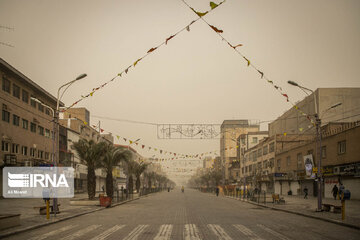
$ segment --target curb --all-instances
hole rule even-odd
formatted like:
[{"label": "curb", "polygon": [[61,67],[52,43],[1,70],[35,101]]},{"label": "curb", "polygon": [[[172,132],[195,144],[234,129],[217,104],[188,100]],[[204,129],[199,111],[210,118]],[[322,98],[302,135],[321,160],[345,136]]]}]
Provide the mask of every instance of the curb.
[{"label": "curb", "polygon": [[247,201],[239,199],[236,199],[231,197],[225,196],[225,197],[236,200],[259,206],[266,208],[272,209],[273,210],[285,212],[293,214],[307,217],[332,223],[355,229],[360,230],[360,226],[355,225],[338,221],[336,220],[319,217],[311,215],[298,212],[284,209],[277,208],[254,202]]},{"label": "curb", "polygon": [[[39,228],[53,224],[71,219],[77,217],[99,211],[107,209],[109,209],[105,207],[101,207],[93,210],[91,210],[73,215],[59,219],[55,220],[55,221],[43,223],[31,226],[21,229],[11,232],[3,233],[5,234],[0,234],[0,239],[6,237],[7,237],[21,233]],[[113,204],[110,208],[118,206],[132,201],[138,200],[141,198],[139,197],[137,198],[136,198]]]}]

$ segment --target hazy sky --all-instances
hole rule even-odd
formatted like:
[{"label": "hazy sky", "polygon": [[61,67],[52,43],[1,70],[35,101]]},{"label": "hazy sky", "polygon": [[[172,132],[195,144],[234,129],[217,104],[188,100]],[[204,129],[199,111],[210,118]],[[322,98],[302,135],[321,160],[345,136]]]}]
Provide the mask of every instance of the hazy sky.
[{"label": "hazy sky", "polygon": [[[13,31],[0,28],[0,42],[11,44],[13,48],[0,45],[0,55],[6,61],[54,95],[60,85],[71,80],[82,73],[87,73],[88,77],[70,87],[63,99],[64,104],[69,105],[92,90],[113,77],[168,37],[184,27],[198,17],[180,0],[110,0],[106,1],[84,0],[0,0],[0,26],[14,27]],[[191,26],[190,32],[184,31],[147,57],[128,73],[77,105],[86,107],[92,115],[158,123],[221,123],[226,119],[251,119],[268,120],[275,119],[292,106],[268,84],[232,49],[212,30],[201,20]],[[287,84],[288,80],[296,81],[312,89],[320,87],[360,87],[359,75],[360,51],[360,0],[229,0],[204,17],[209,23],[224,31],[222,35],[233,44],[244,44],[239,50],[271,79],[284,89],[293,101],[301,100],[305,95],[300,90]],[[101,119],[101,127],[118,135],[135,140],[141,138],[141,143],[169,151],[193,154],[219,149],[219,140],[157,140],[156,127]],[[208,0],[186,0],[198,11],[210,10]],[[150,157],[155,153],[138,149],[141,154]],[[96,124],[99,118],[91,118],[91,124]],[[263,125],[261,129],[267,129],[267,125]]]}]

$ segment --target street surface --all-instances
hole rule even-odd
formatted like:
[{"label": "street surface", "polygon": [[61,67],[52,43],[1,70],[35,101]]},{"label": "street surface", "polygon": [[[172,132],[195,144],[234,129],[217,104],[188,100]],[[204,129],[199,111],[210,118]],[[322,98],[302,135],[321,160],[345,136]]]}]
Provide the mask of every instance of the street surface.
[{"label": "street surface", "polygon": [[181,193],[180,187],[170,192],[162,192],[122,205],[75,218],[13,236],[6,239],[85,239],[89,240],[102,239],[115,239],[138,240],[147,239],[164,240],[168,239],[205,240],[218,239],[222,240],[239,239],[279,239],[283,240],[290,239],[324,239],[328,240],[335,239],[360,239],[360,231],[358,230],[306,217],[259,207],[248,203],[203,193],[190,189],[185,189],[185,193]]}]

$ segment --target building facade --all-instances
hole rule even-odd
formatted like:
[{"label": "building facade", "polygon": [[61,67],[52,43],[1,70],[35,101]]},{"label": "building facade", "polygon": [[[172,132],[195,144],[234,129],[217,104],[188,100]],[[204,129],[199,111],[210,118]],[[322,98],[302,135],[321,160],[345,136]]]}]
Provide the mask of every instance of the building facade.
[{"label": "building facade", "polygon": [[[2,112],[2,118],[0,122],[1,152],[0,150],[0,167],[9,166],[38,166],[52,164],[54,159],[55,146],[54,135],[53,112],[56,107],[57,99],[41,87],[12,66],[0,58],[0,77],[1,81],[0,100],[0,104]],[[35,98],[41,101],[42,105],[31,98]],[[0,176],[1,185],[2,188],[2,176]],[[63,107],[63,102],[59,104]]]},{"label": "building facade", "polygon": [[231,171],[232,163],[236,161],[237,155],[237,139],[241,134],[245,134],[249,132],[255,132],[259,131],[260,127],[259,123],[255,121],[245,120],[224,120],[221,126],[220,147],[220,154],[222,162],[223,174],[224,178],[222,182],[226,184],[230,182]]}]

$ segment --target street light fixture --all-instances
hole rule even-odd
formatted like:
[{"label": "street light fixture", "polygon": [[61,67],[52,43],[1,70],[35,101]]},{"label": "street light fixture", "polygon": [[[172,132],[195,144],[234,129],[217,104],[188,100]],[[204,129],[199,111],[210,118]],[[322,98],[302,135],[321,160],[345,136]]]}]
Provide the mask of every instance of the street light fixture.
[{"label": "street light fixture", "polygon": [[[315,92],[312,90],[308,88],[304,87],[293,81],[288,81],[288,84],[298,87],[303,91],[309,96],[309,95],[305,90],[309,91],[313,94],[314,98],[315,110],[315,115],[314,115],[316,122],[315,121],[316,129],[316,155],[318,159],[317,164],[317,171],[318,191],[317,196],[318,204],[316,212],[317,211],[322,211],[322,178],[321,167],[322,163],[321,134],[321,120],[319,114],[319,105],[317,104]],[[324,113],[329,110],[339,106],[343,104],[341,103],[337,103],[332,106],[324,111],[323,113]]]},{"label": "street light fixture", "polygon": [[[63,96],[66,91],[73,83],[86,77],[87,75],[88,74],[84,73],[80,75],[73,80],[59,87],[57,93],[57,97],[56,110],[54,116],[54,130],[56,149],[55,147],[56,152],[54,158],[54,165],[56,168],[59,154],[59,104]],[[54,215],[56,218],[57,206],[57,198],[54,198],[53,201],[53,207]],[[67,86],[62,93],[60,97],[60,90],[66,86]]]}]

